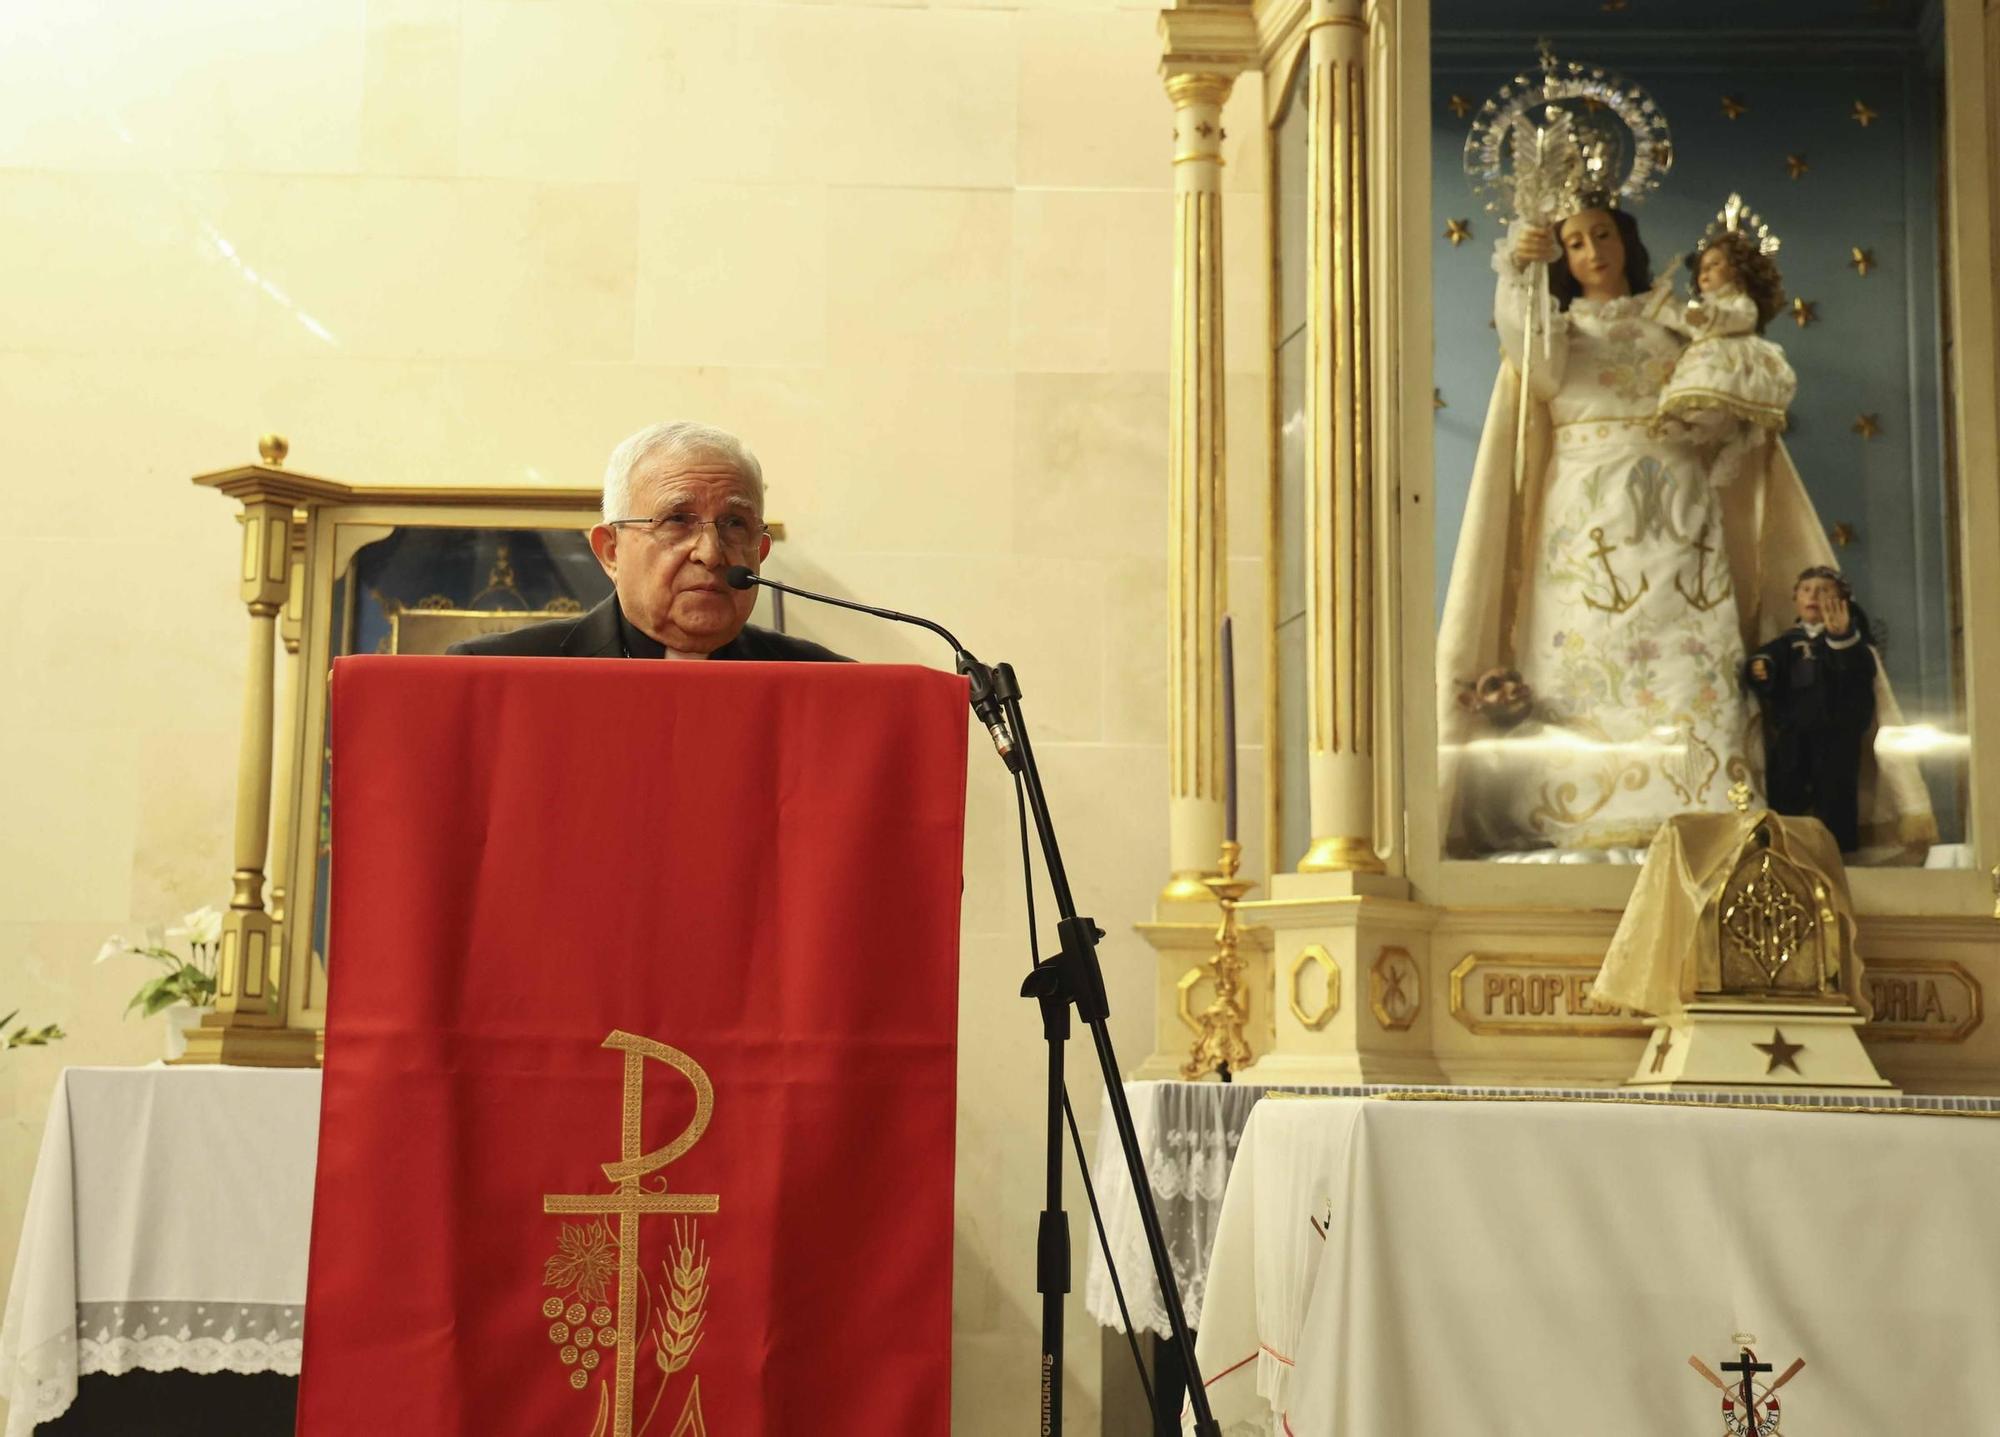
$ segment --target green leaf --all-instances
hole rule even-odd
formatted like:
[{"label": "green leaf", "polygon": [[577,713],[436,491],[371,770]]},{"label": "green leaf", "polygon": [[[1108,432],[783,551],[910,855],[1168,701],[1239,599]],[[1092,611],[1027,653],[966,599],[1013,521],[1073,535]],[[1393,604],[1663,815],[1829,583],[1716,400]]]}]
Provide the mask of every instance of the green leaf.
[{"label": "green leaf", "polygon": [[150,980],[141,986],[129,1003],[125,1013],[129,1016],[135,1008],[141,1009],[144,1016],[151,1016],[174,1001],[165,977]]}]

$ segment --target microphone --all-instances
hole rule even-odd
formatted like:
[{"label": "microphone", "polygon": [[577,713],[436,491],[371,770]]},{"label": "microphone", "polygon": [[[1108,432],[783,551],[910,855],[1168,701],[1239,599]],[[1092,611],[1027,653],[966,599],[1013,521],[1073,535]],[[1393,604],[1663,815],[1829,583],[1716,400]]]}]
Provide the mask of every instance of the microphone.
[{"label": "microphone", "polygon": [[757,574],[746,565],[732,564],[721,570],[721,577],[732,589],[741,590],[763,587],[800,598],[923,628],[941,636],[954,652],[957,672],[969,679],[971,707],[988,732],[997,753],[1010,772],[1019,772],[1023,762],[1006,724],[1004,710],[996,692],[992,670],[976,658],[949,630],[930,620],[910,614],[806,590]]}]

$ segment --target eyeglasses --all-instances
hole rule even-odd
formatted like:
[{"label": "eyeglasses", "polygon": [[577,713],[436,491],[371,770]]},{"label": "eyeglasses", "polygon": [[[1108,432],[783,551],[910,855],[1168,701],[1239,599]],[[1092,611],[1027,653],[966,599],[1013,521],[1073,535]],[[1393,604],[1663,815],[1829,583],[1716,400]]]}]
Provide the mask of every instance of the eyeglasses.
[{"label": "eyeglasses", "polygon": [[698,541],[702,528],[713,528],[719,547],[725,554],[739,559],[755,555],[761,541],[768,531],[762,523],[744,515],[728,514],[711,520],[689,511],[676,510],[651,518],[629,518],[607,521],[611,528],[634,528],[648,534],[672,552],[692,547]]}]

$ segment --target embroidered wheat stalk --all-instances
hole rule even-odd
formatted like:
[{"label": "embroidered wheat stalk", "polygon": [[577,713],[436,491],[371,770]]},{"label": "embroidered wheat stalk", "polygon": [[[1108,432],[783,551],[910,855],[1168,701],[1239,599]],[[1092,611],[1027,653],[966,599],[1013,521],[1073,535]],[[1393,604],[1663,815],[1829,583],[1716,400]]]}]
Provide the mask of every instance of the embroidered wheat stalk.
[{"label": "embroidered wheat stalk", "polygon": [[658,1319],[656,1360],[668,1377],[688,1366],[703,1335],[710,1260],[704,1242],[698,1239],[693,1219],[674,1223],[674,1266],[667,1270],[668,1286],[662,1290]]}]

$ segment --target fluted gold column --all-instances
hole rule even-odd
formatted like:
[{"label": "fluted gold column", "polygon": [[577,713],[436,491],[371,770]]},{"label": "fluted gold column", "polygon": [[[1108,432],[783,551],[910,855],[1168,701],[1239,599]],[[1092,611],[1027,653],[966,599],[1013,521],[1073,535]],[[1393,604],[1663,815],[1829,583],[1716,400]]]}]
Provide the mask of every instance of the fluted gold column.
[{"label": "fluted gold column", "polygon": [[[310,1065],[314,1060],[314,1034],[285,1027],[284,972],[276,960],[276,925],[264,902],[266,856],[270,840],[273,776],[275,654],[279,617],[291,595],[295,504],[284,475],[252,470],[224,490],[242,502],[242,551],[238,591],[249,613],[250,629],[242,712],[230,901],[220,939],[215,1011],[189,1032],[184,1063],[237,1062],[271,1065]],[[283,442],[272,437],[264,446],[264,458],[274,469],[284,458]]]},{"label": "fluted gold column", "polygon": [[1312,0],[1308,60],[1308,286],[1306,383],[1306,597],[1309,662],[1309,785],[1313,841],[1299,870],[1383,872],[1374,841],[1375,654],[1373,601],[1376,590],[1368,307],[1370,290],[1366,113],[1367,29],[1362,0]]},{"label": "fluted gold column", "polygon": [[1224,827],[1219,625],[1227,603],[1221,194],[1221,111],[1233,84],[1233,74],[1196,71],[1168,74],[1165,84],[1175,112],[1175,221],[1174,298],[1170,367],[1169,520],[1170,877],[1162,901],[1213,901],[1201,878],[1216,871]]},{"label": "fluted gold column", "polygon": [[286,973],[285,952],[288,946],[287,886],[295,852],[299,746],[300,662],[306,575],[305,549],[307,529],[304,510],[295,510],[289,528],[290,535],[287,598],[278,620],[278,635],[285,653],[277,675],[283,708],[275,728],[274,795],[271,839],[269,847],[271,878],[269,908],[273,926],[272,971],[276,982]]}]

